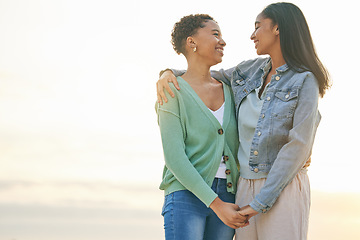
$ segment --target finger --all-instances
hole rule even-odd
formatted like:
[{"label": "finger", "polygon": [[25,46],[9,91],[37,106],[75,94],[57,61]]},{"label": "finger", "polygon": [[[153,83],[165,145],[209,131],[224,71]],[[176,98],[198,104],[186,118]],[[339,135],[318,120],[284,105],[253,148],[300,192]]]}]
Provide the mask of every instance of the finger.
[{"label": "finger", "polygon": [[159,105],[163,105],[162,99],[159,93],[157,93],[157,102],[161,104]]},{"label": "finger", "polygon": [[243,221],[247,221],[249,217],[248,215],[243,215],[239,212],[237,212],[238,214],[237,218],[242,220]]},{"label": "finger", "polygon": [[176,89],[179,90],[180,90],[180,88],[176,78],[175,79],[174,81],[173,79],[173,83]]},{"label": "finger", "polygon": [[[165,85],[165,90],[172,96],[170,97],[174,97],[175,96],[169,85],[167,85],[169,84]],[[167,102],[166,100],[165,102]]]},{"label": "finger", "polygon": [[238,228],[242,228],[248,226],[249,224],[249,222],[242,222],[244,223],[237,224]]},{"label": "finger", "polygon": [[230,227],[236,230],[237,229],[240,227],[234,224],[233,223]]},{"label": "finger", "polygon": [[156,83],[157,87],[157,91],[158,99],[160,99],[161,103],[160,102],[161,106],[163,103],[163,99],[166,103],[168,101],[166,96],[163,90],[163,88],[159,82]]},{"label": "finger", "polygon": [[159,86],[157,85],[159,85],[157,81],[156,85],[157,95],[157,102],[161,104],[159,105],[163,105],[163,102],[160,94],[159,93]]},{"label": "finger", "polygon": [[159,90],[160,98],[161,98],[166,102],[168,102],[168,100],[163,90]]},{"label": "finger", "polygon": [[241,228],[245,225],[243,224],[236,224],[236,229]]},{"label": "finger", "polygon": [[248,221],[247,223],[241,226],[241,228],[243,228],[249,225],[250,223]]}]

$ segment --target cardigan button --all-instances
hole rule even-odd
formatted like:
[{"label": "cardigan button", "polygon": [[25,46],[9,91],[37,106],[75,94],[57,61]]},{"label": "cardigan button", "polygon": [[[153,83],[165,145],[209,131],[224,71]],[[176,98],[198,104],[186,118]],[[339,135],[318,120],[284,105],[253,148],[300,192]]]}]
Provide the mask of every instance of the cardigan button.
[{"label": "cardigan button", "polygon": [[225,172],[226,175],[230,175],[231,171],[230,169],[227,169]]},{"label": "cardigan button", "polygon": [[257,168],[255,168],[254,171],[256,173],[260,170]]},{"label": "cardigan button", "polygon": [[218,134],[221,135],[222,135],[224,131],[222,130],[224,129],[218,129]]},{"label": "cardigan button", "polygon": [[223,155],[223,159],[225,162],[229,160],[229,156],[225,155],[224,157]]},{"label": "cardigan button", "polygon": [[230,181],[228,184],[227,182],[227,187],[230,188],[232,187],[232,183]]},{"label": "cardigan button", "polygon": [[258,151],[255,150],[254,153],[255,157],[256,156],[258,155]]}]

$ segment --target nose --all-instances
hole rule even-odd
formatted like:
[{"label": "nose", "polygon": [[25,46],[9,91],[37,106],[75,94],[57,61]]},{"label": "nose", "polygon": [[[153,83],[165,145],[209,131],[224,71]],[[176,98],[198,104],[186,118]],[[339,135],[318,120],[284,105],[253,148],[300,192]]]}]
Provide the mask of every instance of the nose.
[{"label": "nose", "polygon": [[226,46],[226,42],[221,38],[219,42],[220,45],[224,47]]},{"label": "nose", "polygon": [[254,40],[255,36],[255,31],[251,34],[250,39],[253,40]]}]

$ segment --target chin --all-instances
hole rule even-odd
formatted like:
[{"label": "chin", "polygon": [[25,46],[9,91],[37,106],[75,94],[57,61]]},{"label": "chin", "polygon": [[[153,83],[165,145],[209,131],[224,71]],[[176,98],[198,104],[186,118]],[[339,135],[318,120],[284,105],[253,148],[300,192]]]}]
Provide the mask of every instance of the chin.
[{"label": "chin", "polygon": [[266,53],[259,51],[257,51],[257,55],[266,55]]},{"label": "chin", "polygon": [[213,61],[213,63],[212,61],[210,65],[213,66],[218,64],[222,62],[222,59],[217,59]]}]

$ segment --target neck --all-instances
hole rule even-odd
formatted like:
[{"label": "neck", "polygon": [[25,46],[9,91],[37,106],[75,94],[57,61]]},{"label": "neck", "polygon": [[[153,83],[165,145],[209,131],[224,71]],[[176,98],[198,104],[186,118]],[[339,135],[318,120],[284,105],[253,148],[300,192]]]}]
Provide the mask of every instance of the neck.
[{"label": "neck", "polygon": [[188,67],[186,72],[182,77],[189,82],[197,82],[202,83],[211,81],[210,68],[211,67],[199,61],[188,59]]},{"label": "neck", "polygon": [[272,69],[275,70],[279,67],[285,64],[286,63],[283,57],[281,49],[280,48],[278,49],[272,53],[270,55],[272,63]]}]

